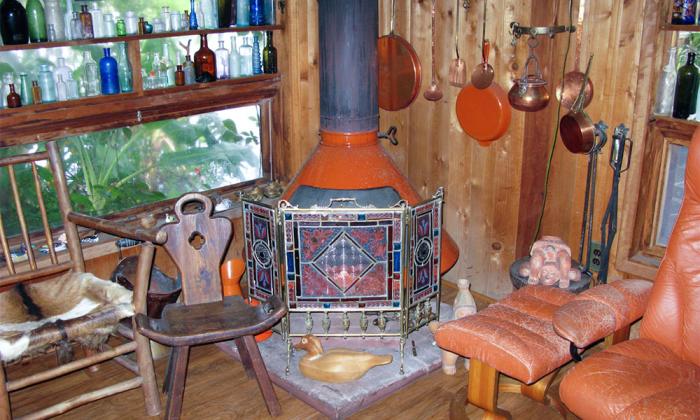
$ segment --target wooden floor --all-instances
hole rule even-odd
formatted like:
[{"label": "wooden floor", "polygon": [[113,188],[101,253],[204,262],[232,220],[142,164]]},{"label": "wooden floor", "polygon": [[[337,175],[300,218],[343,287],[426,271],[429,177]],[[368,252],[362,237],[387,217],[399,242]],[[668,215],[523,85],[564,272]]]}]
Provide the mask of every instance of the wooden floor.
[{"label": "wooden floor", "polygon": [[[241,364],[231,359],[211,344],[192,349],[184,398],[183,419],[263,419],[270,418],[267,412],[256,382],[248,379]],[[450,417],[450,403],[464,401],[464,387],[466,383],[466,372],[460,359],[456,376],[446,376],[439,370],[417,381],[391,396],[356,414],[352,419],[446,419]],[[100,364],[100,371],[91,376],[80,372],[12,394],[13,415],[18,416],[104,384],[115,383],[130,377],[131,373],[113,362]],[[137,389],[80,407],[60,417],[64,419],[146,419],[141,390]],[[511,412],[514,419],[556,419],[561,417],[555,409],[533,402],[519,395],[501,393],[498,406]],[[279,387],[274,387],[284,412],[280,419],[322,419],[326,417],[301,401],[295,398]],[[8,376],[12,378],[25,375],[41,365],[53,363],[53,357],[47,357],[25,365],[8,367]],[[458,412],[463,418],[480,418],[482,411],[470,406],[466,411]],[[155,363],[159,384],[162,384],[166,361],[162,359]],[[444,301],[451,302],[455,294],[454,289],[447,288]],[[559,380],[549,392],[556,394]],[[454,406],[461,407],[461,403]]]}]

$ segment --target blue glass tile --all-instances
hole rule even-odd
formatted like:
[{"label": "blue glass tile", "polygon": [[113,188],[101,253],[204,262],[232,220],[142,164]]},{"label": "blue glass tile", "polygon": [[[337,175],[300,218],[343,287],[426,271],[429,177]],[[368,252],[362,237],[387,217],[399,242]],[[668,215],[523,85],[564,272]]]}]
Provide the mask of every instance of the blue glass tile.
[{"label": "blue glass tile", "polygon": [[290,214],[285,213],[285,220],[292,220],[292,215]]},{"label": "blue glass tile", "polygon": [[433,291],[437,291],[438,289],[438,285],[434,285],[433,287]]},{"label": "blue glass tile", "polygon": [[397,250],[400,251],[401,249],[401,243],[395,243],[393,244],[393,248],[396,252]]},{"label": "blue glass tile", "polygon": [[323,308],[330,308],[331,306],[331,304],[329,303],[323,303]]},{"label": "blue glass tile", "polygon": [[359,214],[358,216],[358,220],[366,220],[366,215],[364,214]]},{"label": "blue glass tile", "polygon": [[393,302],[393,307],[400,307],[400,302],[395,302],[397,301]]},{"label": "blue glass tile", "polygon": [[400,251],[396,251],[394,254],[394,261],[393,266],[394,264],[394,269],[397,270],[401,267],[401,253]]},{"label": "blue glass tile", "polygon": [[438,236],[440,232],[439,233],[439,228],[438,230],[437,228],[433,230],[433,236]]},{"label": "blue glass tile", "polygon": [[288,273],[287,276],[287,280],[292,281],[294,280],[294,274],[292,273]]},{"label": "blue glass tile", "polygon": [[293,252],[287,252],[286,260],[287,264],[287,272],[289,273],[293,273],[295,272],[294,263],[294,257]]}]

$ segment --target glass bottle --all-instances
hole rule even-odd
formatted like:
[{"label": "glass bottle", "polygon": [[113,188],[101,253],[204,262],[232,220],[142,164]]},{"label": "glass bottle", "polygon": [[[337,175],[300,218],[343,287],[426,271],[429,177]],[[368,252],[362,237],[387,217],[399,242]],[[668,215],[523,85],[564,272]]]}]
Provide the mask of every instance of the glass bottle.
[{"label": "glass bottle", "polygon": [[190,27],[190,18],[189,11],[185,10],[184,10],[182,15],[181,18],[182,19],[181,26],[182,30],[185,31],[189,29]]},{"label": "glass bottle", "polygon": [[49,65],[45,64],[40,64],[40,70],[38,74],[38,82],[41,89],[41,97],[43,103],[55,102],[57,98],[56,97],[56,86],[52,71],[50,69]]},{"label": "glass bottle", "polygon": [[64,81],[68,80],[69,75],[72,74],[72,69],[68,66],[67,66],[65,62],[65,58],[59,57],[57,60],[57,64],[54,73],[54,75],[57,82],[59,75]]},{"label": "glass bottle", "polygon": [[202,7],[202,1],[195,2],[196,6],[196,13],[198,21],[198,27],[199,29],[203,29],[207,28],[206,23],[206,17],[204,14]]},{"label": "glass bottle", "polygon": [[264,24],[264,7],[263,0],[249,0],[249,24],[252,26],[260,26]]},{"label": "glass bottle", "polygon": [[32,100],[34,104],[41,104],[42,102],[42,95],[41,88],[38,84],[38,81],[34,80],[33,82],[32,80]]},{"label": "glass bottle", "polygon": [[138,33],[138,19],[134,11],[127,11],[125,15],[125,20],[124,18],[126,30],[127,35],[134,35]]},{"label": "glass bottle", "polygon": [[175,68],[170,58],[168,43],[163,43],[163,54],[160,65],[162,74],[164,74],[166,79],[165,86],[171,86],[175,85]]},{"label": "glass bottle", "polygon": [[677,74],[676,65],[676,47],[669,48],[669,56],[668,61],[660,75],[657,85],[655,105],[654,106],[654,113],[658,115],[670,116],[672,112],[675,92]]},{"label": "glass bottle", "polygon": [[120,18],[120,19],[117,20],[116,25],[116,32],[117,36],[126,36],[127,34],[126,25],[124,20]]},{"label": "glass bottle", "polygon": [[152,25],[153,27],[153,33],[161,33],[165,32],[165,26],[163,21],[159,18],[155,18]]},{"label": "glass bottle", "polygon": [[72,74],[69,74],[66,83],[68,91],[68,99],[70,100],[77,99],[80,97],[79,92],[79,88],[78,83],[77,81],[73,79]]},{"label": "glass bottle", "polygon": [[55,32],[55,41],[62,41],[66,39],[65,34],[64,13],[60,5],[58,0],[45,0],[45,16],[47,28],[52,24]]},{"label": "glass bottle", "polygon": [[113,19],[113,15],[109,13],[103,15],[103,33],[104,37],[114,37],[116,33],[116,29],[114,20]]},{"label": "glass bottle", "polygon": [[275,4],[275,0],[264,0],[264,7],[265,25],[273,25],[276,23]]},{"label": "glass bottle", "polygon": [[165,86],[163,80],[167,81],[167,76],[161,74],[161,65],[160,67],[161,61],[160,55],[158,52],[154,52],[151,67],[150,74],[151,72],[154,78],[153,88],[160,88]]},{"label": "glass bottle", "polygon": [[89,11],[92,19],[93,29],[93,33],[95,38],[100,38],[104,37],[103,16],[103,12],[99,7],[97,2],[92,2]]},{"label": "glass bottle", "polygon": [[47,38],[49,42],[53,42],[57,41],[57,35],[53,24],[47,24]]},{"label": "glass bottle", "polygon": [[273,44],[273,35],[272,31],[266,31],[267,38],[267,42],[265,47],[263,50],[263,65],[264,73],[270,74],[277,73],[277,51]]},{"label": "glass bottle", "polygon": [[33,103],[32,98],[31,89],[31,85],[27,73],[22,72],[20,75],[20,92],[21,100],[24,105],[29,105]]},{"label": "glass bottle", "polygon": [[126,48],[126,43],[118,43],[118,58],[119,72],[118,70],[119,78],[119,83],[121,90],[121,92],[126,93],[133,91],[133,73],[130,61],[129,60]]},{"label": "glass bottle", "polygon": [[65,83],[62,75],[58,75],[57,78],[56,84],[57,100],[60,101],[64,101],[68,99],[68,87],[66,83]]},{"label": "glass bottle", "polygon": [[218,47],[215,52],[216,60],[217,63],[216,66],[218,70],[218,79],[229,79],[229,51],[225,48],[223,40],[218,40]]},{"label": "glass bottle", "polygon": [[85,91],[85,96],[91,97],[100,95],[100,74],[98,66],[92,57],[89,51],[83,51],[83,66],[82,70],[83,78],[83,83]]},{"label": "glass bottle", "polygon": [[29,29],[29,38],[32,43],[41,42],[46,42],[47,40],[46,23],[44,9],[40,1],[41,0],[28,0],[26,6],[26,10]]},{"label": "glass bottle", "polygon": [[195,67],[190,55],[186,55],[185,61],[183,65],[183,71],[185,75],[185,84],[188,85],[194,84],[196,81]]},{"label": "glass bottle", "polygon": [[93,25],[92,16],[88,10],[88,5],[82,5],[81,8],[80,19],[82,27],[83,39],[91,39],[95,37],[94,33],[94,29]]},{"label": "glass bottle", "polygon": [[231,50],[229,60],[229,78],[236,78],[241,76],[240,66],[241,60],[240,54],[239,54],[237,46],[237,41],[235,36],[230,36],[231,44]]},{"label": "glass bottle", "polygon": [[672,114],[674,118],[687,119],[691,114],[695,114],[697,98],[698,82],[699,80],[698,71],[694,64],[695,60],[695,53],[691,52],[688,55],[687,63],[678,70],[673,110]]},{"label": "glass bottle", "polygon": [[253,33],[253,47],[252,54],[253,74],[257,75],[263,73],[261,57],[260,45],[259,40],[259,33]]},{"label": "glass bottle", "polygon": [[72,40],[71,20],[73,19],[73,12],[74,12],[72,0],[66,0],[66,10],[63,17],[64,23],[65,39]]},{"label": "glass bottle", "polygon": [[182,19],[181,15],[179,11],[175,11],[170,13],[170,26],[172,31],[176,31],[177,32],[182,30],[186,27],[181,27]]},{"label": "glass bottle", "polygon": [[2,84],[0,88],[0,101],[3,109],[8,107],[7,101],[7,97],[10,92],[10,85],[14,83],[14,75],[11,73],[4,73],[2,79]]},{"label": "glass bottle", "polygon": [[249,4],[249,0],[236,0],[237,9],[236,10],[236,26],[240,27],[243,26],[249,26],[250,9]]},{"label": "glass bottle", "polygon": [[218,0],[218,6],[219,28],[225,28],[235,26],[236,22],[236,0]]},{"label": "glass bottle", "polygon": [[181,86],[185,85],[185,74],[183,70],[183,66],[178,64],[177,69],[175,73],[175,85],[177,86]]},{"label": "glass bottle", "polygon": [[672,24],[691,25],[695,24],[696,10],[696,0],[674,0],[672,8]]},{"label": "glass bottle", "polygon": [[28,44],[29,40],[29,33],[27,15],[25,8],[16,0],[3,0],[0,4],[0,30],[4,45]]},{"label": "glass bottle", "polygon": [[73,12],[73,17],[71,20],[70,29],[71,27],[71,37],[73,40],[84,39],[85,35],[83,30],[83,26],[78,12]]},{"label": "glass bottle", "polygon": [[195,9],[195,2],[194,0],[190,0],[191,6],[190,4],[189,21],[189,29],[191,30],[195,30],[198,28],[197,15]]},{"label": "glass bottle", "polygon": [[7,106],[9,108],[17,108],[22,106],[20,95],[15,92],[15,85],[13,84],[9,84],[9,93],[6,98]]},{"label": "glass bottle", "polygon": [[173,30],[173,28],[171,24],[171,14],[169,8],[169,6],[163,6],[160,15],[164,25],[163,30],[169,32]]},{"label": "glass bottle", "polygon": [[119,83],[118,64],[116,60],[112,57],[110,48],[104,48],[103,51],[104,55],[101,59],[99,64],[100,68],[101,92],[104,95],[108,95],[117,94],[121,91]]},{"label": "glass bottle", "polygon": [[206,34],[200,34],[200,49],[195,53],[194,57],[196,81],[201,83],[204,82],[211,82],[216,80],[217,73],[216,68],[216,60],[214,52],[208,48],[207,38]]},{"label": "glass bottle", "polygon": [[200,0],[201,10],[204,17],[204,21],[202,24],[202,26],[208,29],[216,29],[220,26],[218,25],[219,21],[218,14],[217,0]]},{"label": "glass bottle", "polygon": [[142,35],[146,33],[145,24],[146,24],[145,19],[144,17],[139,17],[138,20],[138,34],[141,35]]},{"label": "glass bottle", "polygon": [[253,75],[253,48],[248,42],[248,37],[244,35],[243,41],[243,45],[239,48],[240,58],[240,76],[244,77]]}]

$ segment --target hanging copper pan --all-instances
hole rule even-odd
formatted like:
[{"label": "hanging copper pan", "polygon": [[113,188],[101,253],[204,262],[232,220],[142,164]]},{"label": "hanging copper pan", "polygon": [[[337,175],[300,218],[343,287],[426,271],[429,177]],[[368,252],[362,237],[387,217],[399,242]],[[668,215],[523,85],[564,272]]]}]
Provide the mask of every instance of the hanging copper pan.
[{"label": "hanging copper pan", "polygon": [[456,114],[459,122],[466,134],[478,141],[481,146],[487,146],[504,135],[509,127],[511,119],[511,108],[509,104],[507,94],[495,81],[485,89],[479,89],[471,84],[462,89],[456,100]]},{"label": "hanging copper pan", "polygon": [[580,60],[583,26],[583,21],[585,13],[586,0],[580,0],[576,29],[575,62],[573,70],[564,75],[563,91],[562,86],[558,86],[556,90],[556,96],[560,101],[563,107],[568,109],[572,109],[581,89],[582,84],[586,90],[584,92],[585,96],[582,104],[582,108],[586,108],[591,103],[594,93],[594,86],[589,77],[584,85],[584,74],[580,69]]},{"label": "hanging copper pan", "polygon": [[392,0],[391,29],[389,34],[379,38],[377,51],[379,72],[378,83],[378,101],[381,108],[388,111],[396,111],[408,107],[416,98],[420,90],[421,82],[421,65],[418,56],[410,43],[403,38],[395,34],[394,30],[395,20],[395,0]]},{"label": "hanging copper pan", "polygon": [[595,142],[595,126],[593,122],[583,109],[586,97],[586,88],[589,77],[593,55],[588,60],[587,68],[579,88],[579,94],[575,99],[571,111],[564,116],[560,121],[560,135],[565,146],[570,152],[578,154],[588,154],[593,149]]}]

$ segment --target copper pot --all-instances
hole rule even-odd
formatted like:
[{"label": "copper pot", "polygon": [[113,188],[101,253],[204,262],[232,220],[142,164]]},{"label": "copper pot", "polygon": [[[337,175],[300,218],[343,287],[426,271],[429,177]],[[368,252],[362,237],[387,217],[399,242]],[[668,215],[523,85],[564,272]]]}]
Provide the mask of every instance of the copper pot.
[{"label": "copper pot", "polygon": [[581,111],[577,112],[573,111],[562,117],[560,124],[560,131],[562,140],[565,146],[570,152],[580,154],[587,154],[592,150],[595,140],[595,126],[591,119],[585,112]]},{"label": "copper pot", "polygon": [[[543,79],[538,60],[532,51],[525,64],[525,71],[522,77],[516,80],[515,83],[508,93],[509,102],[514,109],[526,112],[535,112],[541,110],[546,107],[550,99],[550,95],[546,88],[547,82]],[[534,74],[529,72],[529,67],[532,62],[535,66]]]}]

